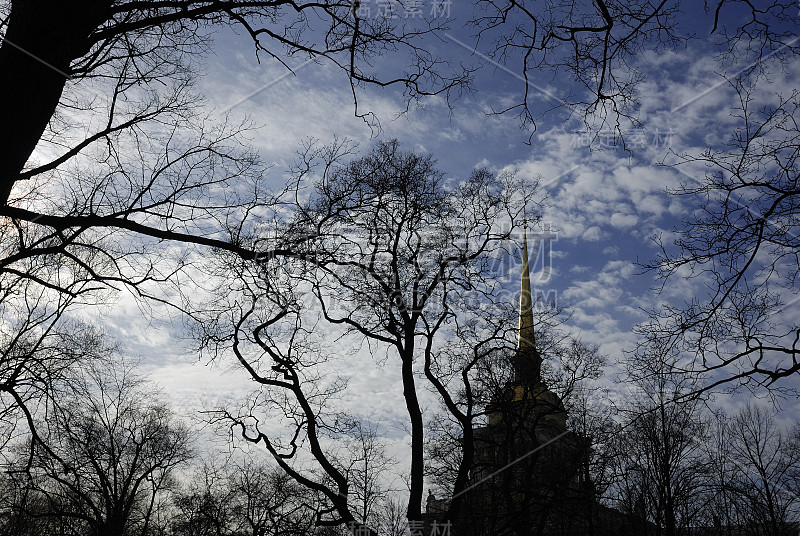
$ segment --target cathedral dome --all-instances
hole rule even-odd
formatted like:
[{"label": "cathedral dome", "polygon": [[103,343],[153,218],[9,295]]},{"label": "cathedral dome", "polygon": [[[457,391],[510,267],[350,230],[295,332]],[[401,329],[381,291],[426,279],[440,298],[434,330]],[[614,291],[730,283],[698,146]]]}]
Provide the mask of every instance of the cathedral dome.
[{"label": "cathedral dome", "polygon": [[564,411],[564,406],[560,398],[556,394],[549,390],[545,384],[541,382],[531,385],[512,382],[507,385],[492,399],[494,403],[496,398],[498,402],[519,402],[525,400],[534,401],[553,410]]},{"label": "cathedral dome", "polygon": [[513,420],[523,420],[530,421],[534,427],[536,422],[546,422],[554,425],[560,429],[566,427],[566,410],[559,396],[548,389],[544,383],[538,382],[531,384],[516,382],[510,382],[494,395],[487,409],[488,424],[493,425],[513,415]]}]

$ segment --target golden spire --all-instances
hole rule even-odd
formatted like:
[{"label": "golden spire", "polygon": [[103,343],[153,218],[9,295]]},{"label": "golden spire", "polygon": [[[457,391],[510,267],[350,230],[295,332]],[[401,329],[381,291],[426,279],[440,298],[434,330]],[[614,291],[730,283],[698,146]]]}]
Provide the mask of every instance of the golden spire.
[{"label": "golden spire", "polygon": [[531,289],[527,242],[527,234],[526,230],[527,220],[523,219],[523,234],[522,268],[519,310],[519,321],[518,330],[517,353],[519,354],[525,351],[534,350],[534,333],[533,310],[533,301]]},{"label": "golden spire", "polygon": [[514,361],[514,377],[516,382],[528,385],[534,385],[541,382],[541,358],[535,346],[535,341],[533,311],[533,298],[531,287],[527,239],[527,221],[525,217],[523,227],[522,273],[521,277],[518,333],[517,346]]}]

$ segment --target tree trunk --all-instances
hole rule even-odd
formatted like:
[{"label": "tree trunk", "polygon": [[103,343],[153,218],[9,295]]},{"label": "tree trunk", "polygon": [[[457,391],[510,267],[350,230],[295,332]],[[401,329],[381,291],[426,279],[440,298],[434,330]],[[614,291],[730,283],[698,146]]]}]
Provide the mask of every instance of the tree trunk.
[{"label": "tree trunk", "polygon": [[108,2],[99,0],[54,1],[34,0],[12,1],[6,32],[0,50],[0,102],[4,108],[0,134],[0,206],[6,206],[13,186],[40,139],[58,104],[69,74],[71,61],[88,52],[88,36],[100,22]]},{"label": "tree trunk", "polygon": [[414,343],[414,331],[412,326],[410,334],[405,337],[404,346],[401,353],[402,367],[403,393],[411,425],[411,461],[409,503],[407,509],[407,514],[409,521],[421,521],[421,507],[423,496],[424,472],[424,434],[422,413],[416,391],[413,367]]}]

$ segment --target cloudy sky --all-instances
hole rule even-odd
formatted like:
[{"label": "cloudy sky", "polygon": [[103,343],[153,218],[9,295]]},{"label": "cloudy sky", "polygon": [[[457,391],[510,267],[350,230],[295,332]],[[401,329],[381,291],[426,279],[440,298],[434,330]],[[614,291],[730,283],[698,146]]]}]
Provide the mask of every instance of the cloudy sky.
[{"label": "cloudy sky", "polygon": [[[397,138],[408,149],[432,154],[449,178],[464,178],[477,166],[497,171],[512,170],[524,178],[540,178],[541,192],[547,196],[542,223],[554,232],[552,264],[539,258],[533,269],[537,290],[555,297],[573,312],[567,327],[609,357],[608,382],[613,381],[617,360],[637,342],[631,328],[646,318],[645,311],[663,300],[682,300],[697,294],[699,281],[672,280],[660,297],[653,292],[653,274],[642,274],[636,262],[651,260],[656,252],[653,237],[661,234],[669,241],[670,231],[697,208],[697,199],[667,195],[667,189],[696,183],[705,171],[700,165],[669,166],[680,155],[723,145],[737,123],[731,109],[737,98],[725,81],[708,35],[712,21],[694,1],[680,17],[682,29],[695,31],[698,38],[675,50],[646,51],[636,57],[635,68],[646,77],[639,87],[639,125],[623,125],[628,150],[621,148],[609,129],[588,136],[578,113],[564,107],[538,118],[534,134],[514,116],[487,113],[519,98],[525,83],[513,66],[496,65],[481,53],[470,50],[470,31],[461,26],[468,15],[450,5],[451,30],[435,48],[453,59],[482,67],[476,76],[474,90],[449,107],[442,98],[432,97],[397,118],[404,104],[397,90],[367,91],[361,105],[376,114],[382,126],[378,131],[354,116],[350,88],[338,70],[299,58],[287,59],[295,74],[266,57],[258,64],[248,38],[224,30],[216,35],[212,54],[207,57],[200,87],[217,116],[248,117],[258,126],[252,141],[265,161],[273,164],[274,183],[279,184],[303,141],[312,138],[328,143],[335,137],[353,139],[365,150],[378,139]],[[220,364],[209,366],[192,353],[179,322],[170,322],[160,314],[142,310],[125,295],[102,312],[114,335],[145,364],[175,402],[187,408],[213,404],[247,390],[250,385],[240,370]],[[393,422],[402,417],[400,406],[385,393],[399,393],[396,377],[375,367],[365,369],[352,362],[341,362],[339,372],[352,374],[352,407],[375,422]],[[528,84],[536,111],[554,108],[573,90],[544,73]],[[771,82],[758,97],[767,103],[777,94],[800,86],[800,67],[795,63],[773,69]],[[509,261],[510,289],[517,286],[516,261]],[[531,229],[532,236],[543,231],[540,227]],[[789,381],[800,386],[797,376]]]}]

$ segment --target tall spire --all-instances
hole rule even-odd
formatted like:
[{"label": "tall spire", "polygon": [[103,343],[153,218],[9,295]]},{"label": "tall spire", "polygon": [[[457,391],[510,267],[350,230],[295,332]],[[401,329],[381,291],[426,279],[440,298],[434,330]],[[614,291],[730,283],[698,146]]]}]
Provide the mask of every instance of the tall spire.
[{"label": "tall spire", "polygon": [[534,344],[533,307],[528,256],[527,235],[527,231],[524,227],[523,232],[522,268],[519,307],[519,315],[517,349],[517,354],[533,348]]},{"label": "tall spire", "polygon": [[541,381],[541,358],[535,346],[534,322],[533,317],[533,297],[531,289],[527,239],[527,220],[525,217],[523,227],[522,272],[521,276],[517,346],[514,361],[515,381],[532,385]]}]

